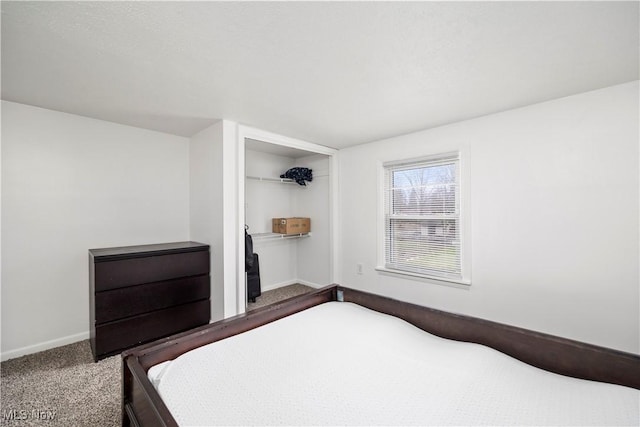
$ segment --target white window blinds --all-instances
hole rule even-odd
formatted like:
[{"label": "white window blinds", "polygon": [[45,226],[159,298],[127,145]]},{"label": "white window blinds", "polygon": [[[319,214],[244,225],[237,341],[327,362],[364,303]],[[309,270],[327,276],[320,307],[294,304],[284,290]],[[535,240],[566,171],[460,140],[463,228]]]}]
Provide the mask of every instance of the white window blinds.
[{"label": "white window blinds", "polygon": [[435,159],[385,165],[384,211],[385,215],[385,268],[430,276],[454,279],[462,278],[460,228],[461,222],[459,180],[459,154],[452,154]]}]

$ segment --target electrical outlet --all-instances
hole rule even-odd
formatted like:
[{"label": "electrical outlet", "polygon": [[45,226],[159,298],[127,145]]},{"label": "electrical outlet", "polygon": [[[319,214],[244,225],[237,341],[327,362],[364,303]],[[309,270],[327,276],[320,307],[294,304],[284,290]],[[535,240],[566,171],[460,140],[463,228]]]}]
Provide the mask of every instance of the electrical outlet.
[{"label": "electrical outlet", "polygon": [[359,264],[356,264],[356,272],[358,275],[362,275],[363,273],[363,265],[361,263],[357,263]]}]

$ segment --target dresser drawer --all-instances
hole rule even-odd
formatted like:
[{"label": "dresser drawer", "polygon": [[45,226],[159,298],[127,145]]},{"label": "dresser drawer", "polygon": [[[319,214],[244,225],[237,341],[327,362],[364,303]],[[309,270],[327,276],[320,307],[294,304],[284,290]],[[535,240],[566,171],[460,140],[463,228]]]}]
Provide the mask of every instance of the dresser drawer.
[{"label": "dresser drawer", "polygon": [[120,288],[132,285],[164,281],[182,277],[209,274],[209,251],[196,251],[191,252],[134,258],[113,261],[95,262],[94,267],[95,292],[103,291]]},{"label": "dresser drawer", "polygon": [[204,299],[209,299],[210,293],[210,284],[209,275],[204,275],[193,277],[176,279],[167,281],[157,282],[99,292],[95,294],[95,323],[99,324],[153,311]]},{"label": "dresser drawer", "polygon": [[210,319],[210,300],[204,300],[165,309],[101,325],[95,327],[96,343],[96,356],[102,356],[110,354],[115,354],[127,348],[199,326],[208,323]]}]

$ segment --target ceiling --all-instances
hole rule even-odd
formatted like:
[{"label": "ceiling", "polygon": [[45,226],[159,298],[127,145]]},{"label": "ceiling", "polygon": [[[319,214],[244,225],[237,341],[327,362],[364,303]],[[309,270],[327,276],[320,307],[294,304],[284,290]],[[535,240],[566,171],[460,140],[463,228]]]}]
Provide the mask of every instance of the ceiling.
[{"label": "ceiling", "polygon": [[245,149],[255,151],[261,152],[283,157],[288,157],[294,159],[296,159],[308,156],[317,155],[318,153],[308,151],[283,145],[274,144],[249,138],[245,138]]},{"label": "ceiling", "polygon": [[337,149],[639,79],[639,2],[20,2],[1,1],[2,99],[188,137],[222,118]]}]

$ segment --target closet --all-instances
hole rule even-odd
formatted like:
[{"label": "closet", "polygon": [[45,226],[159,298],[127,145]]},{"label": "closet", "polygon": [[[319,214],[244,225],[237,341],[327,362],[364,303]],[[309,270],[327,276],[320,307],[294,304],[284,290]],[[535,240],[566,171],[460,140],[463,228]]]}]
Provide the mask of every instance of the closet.
[{"label": "closet", "polygon": [[[245,180],[244,215],[246,228],[253,240],[253,251],[258,254],[262,292],[297,283],[313,287],[322,287],[332,282],[331,260],[331,156],[254,139],[245,138]],[[272,232],[272,218],[310,217],[311,228],[309,233],[294,235],[280,235]],[[313,180],[302,186],[292,180],[279,177],[292,167],[304,167],[312,170]]]}]

